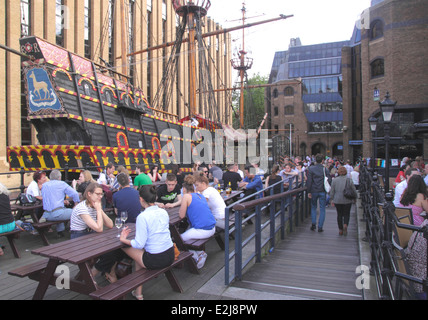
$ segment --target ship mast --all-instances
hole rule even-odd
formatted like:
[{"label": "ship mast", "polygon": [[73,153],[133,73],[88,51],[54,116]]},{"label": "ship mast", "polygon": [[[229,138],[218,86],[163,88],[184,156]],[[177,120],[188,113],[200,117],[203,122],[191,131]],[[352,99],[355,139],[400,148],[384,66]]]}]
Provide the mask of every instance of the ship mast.
[{"label": "ship mast", "polygon": [[[245,50],[245,28],[243,28],[242,41],[242,49],[239,53],[239,58],[231,60],[232,67],[240,72],[241,83],[240,98],[240,128],[243,129],[244,127],[244,81],[245,75],[247,70],[251,69],[253,63],[253,59],[246,57],[247,53]],[[246,15],[245,1],[242,9],[242,21],[243,26],[245,25]]]},{"label": "ship mast", "polygon": [[189,55],[188,59],[189,63],[189,101],[190,117],[193,117],[197,113],[196,106],[196,40],[196,26],[199,20],[205,16],[211,4],[210,0],[173,0],[173,6],[177,14],[181,17],[186,17],[188,28]]}]

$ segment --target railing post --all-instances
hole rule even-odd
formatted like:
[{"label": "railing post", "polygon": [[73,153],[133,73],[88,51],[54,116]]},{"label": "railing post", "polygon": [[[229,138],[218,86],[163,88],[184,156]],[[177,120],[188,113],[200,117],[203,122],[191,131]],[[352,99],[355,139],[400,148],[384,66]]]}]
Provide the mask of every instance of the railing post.
[{"label": "railing post", "polygon": [[235,277],[240,280],[242,279],[242,211],[235,211]]},{"label": "railing post", "polygon": [[225,285],[229,285],[229,272],[230,268],[229,251],[229,247],[230,243],[229,234],[230,231],[228,222],[230,218],[230,208],[226,206],[225,211],[225,229],[224,236],[225,250],[224,254],[225,254],[224,258],[225,264]]},{"label": "railing post", "polygon": [[23,167],[21,167],[20,174],[20,179],[21,183],[19,189],[20,187],[20,192],[23,193],[24,193],[25,187],[24,182],[25,184],[24,179],[25,171]]},{"label": "railing post", "polygon": [[390,284],[389,278],[391,275],[392,269],[390,260],[389,255],[391,251],[392,239],[392,215],[395,208],[392,202],[393,198],[392,194],[388,192],[385,195],[385,200],[383,209],[384,215],[384,237],[382,245],[384,261],[383,262],[382,275],[384,279],[383,284],[382,293],[383,291],[383,298],[391,298],[390,294],[386,295],[389,291],[389,282]]},{"label": "railing post", "polygon": [[262,243],[261,238],[262,240],[261,233],[262,233],[261,226],[261,205],[257,205],[259,206],[256,206],[255,225],[255,244],[256,262],[261,262],[261,258],[262,254],[261,249],[262,245],[260,244]]}]

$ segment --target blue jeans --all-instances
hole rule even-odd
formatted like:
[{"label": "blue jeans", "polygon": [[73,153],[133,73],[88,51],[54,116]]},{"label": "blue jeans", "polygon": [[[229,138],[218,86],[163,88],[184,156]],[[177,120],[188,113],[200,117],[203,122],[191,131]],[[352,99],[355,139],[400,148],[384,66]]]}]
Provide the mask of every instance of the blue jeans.
[{"label": "blue jeans", "polygon": [[317,207],[318,201],[319,199],[320,214],[318,224],[318,228],[322,228],[325,220],[325,215],[326,211],[325,206],[326,208],[326,200],[327,196],[326,192],[320,192],[318,193],[311,193],[312,196],[311,201],[311,214],[312,224],[316,226],[317,214]]},{"label": "blue jeans", "polygon": [[[48,221],[70,220],[73,209],[69,208],[62,208],[51,212],[45,211],[43,215],[43,219],[44,218]],[[61,232],[65,230],[65,226],[64,223],[61,223],[57,225],[57,232]]]}]

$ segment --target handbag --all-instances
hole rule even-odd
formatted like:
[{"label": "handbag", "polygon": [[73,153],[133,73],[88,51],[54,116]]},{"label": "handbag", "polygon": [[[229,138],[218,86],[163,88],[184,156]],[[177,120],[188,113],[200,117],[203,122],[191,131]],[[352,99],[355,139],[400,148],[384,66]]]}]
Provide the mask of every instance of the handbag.
[{"label": "handbag", "polygon": [[328,181],[328,177],[327,179],[325,172],[325,168],[323,168],[324,178],[324,187],[326,192],[329,193],[331,189],[331,187]]},{"label": "handbag", "polygon": [[350,200],[353,200],[357,198],[357,194],[356,193],[350,184],[350,179],[347,179],[346,182],[345,187],[343,193],[344,197]]}]

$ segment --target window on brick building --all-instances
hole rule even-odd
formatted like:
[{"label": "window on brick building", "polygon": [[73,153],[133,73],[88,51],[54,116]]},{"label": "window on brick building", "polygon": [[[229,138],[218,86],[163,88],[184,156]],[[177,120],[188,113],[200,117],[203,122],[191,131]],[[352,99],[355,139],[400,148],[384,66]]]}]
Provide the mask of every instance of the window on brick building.
[{"label": "window on brick building", "polygon": [[294,115],[294,107],[293,105],[289,105],[285,107],[284,112],[285,110],[285,115]]},{"label": "window on brick building", "polygon": [[371,76],[372,78],[377,77],[384,76],[384,59],[380,58],[376,59],[370,64],[371,68]]},{"label": "window on brick building", "polygon": [[278,97],[278,91],[279,90],[275,89],[273,91],[273,97],[276,98]]},{"label": "window on brick building", "polygon": [[374,20],[376,21],[372,22],[370,32],[370,39],[372,40],[377,39],[383,37],[383,22],[379,20]]},{"label": "window on brick building", "polygon": [[284,95],[287,96],[293,96],[294,94],[294,89],[291,87],[286,87],[284,90]]}]

